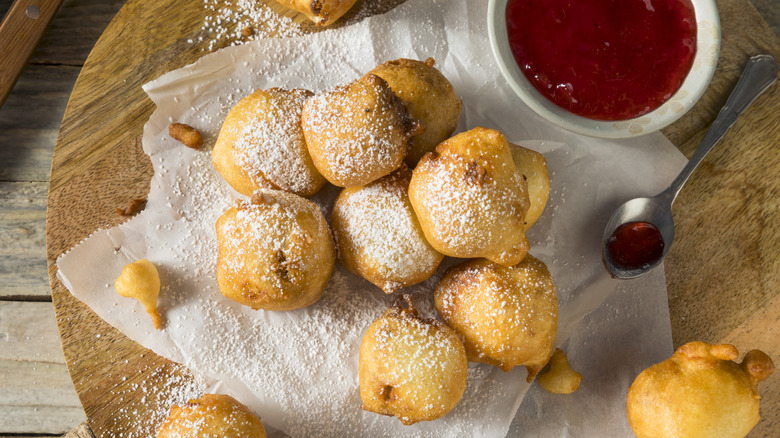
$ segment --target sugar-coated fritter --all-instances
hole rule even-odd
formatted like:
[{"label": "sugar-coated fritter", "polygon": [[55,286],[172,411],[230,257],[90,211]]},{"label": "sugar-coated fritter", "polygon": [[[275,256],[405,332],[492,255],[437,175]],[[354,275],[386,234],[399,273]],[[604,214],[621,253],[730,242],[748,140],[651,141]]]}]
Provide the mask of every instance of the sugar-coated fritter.
[{"label": "sugar-coated fritter", "polygon": [[467,381],[467,362],[463,344],[454,331],[439,321],[421,319],[410,305],[409,310],[395,306],[388,310],[368,328],[360,346],[359,365],[360,392],[364,410],[398,418],[405,426],[421,421],[430,421],[444,416],[456,406],[464,393]]},{"label": "sugar-coated fritter", "polygon": [[409,189],[410,200],[427,239],[436,250],[448,256],[466,258],[483,257],[506,266],[512,266],[521,261],[530,248],[525,232],[525,216],[530,204],[526,182],[515,166],[506,136],[497,131],[484,128],[476,128],[455,136],[438,145],[435,151],[425,155],[414,170]]},{"label": "sugar-coated fritter", "polygon": [[482,259],[475,259],[448,269],[435,291],[435,306],[445,323],[454,329],[463,340],[469,360],[494,365],[508,372],[516,366],[525,366],[528,372],[527,379],[529,383],[547,363],[551,355],[557,331],[558,315],[557,295],[552,278],[545,264],[528,254],[521,263],[507,267]]},{"label": "sugar-coated fritter", "polygon": [[348,269],[373,283],[388,294],[423,281],[432,275],[443,259],[443,255],[439,253],[427,242],[409,201],[407,191],[412,172],[404,165],[400,169],[381,179],[364,186],[344,189],[336,200],[332,215],[332,225],[338,248],[339,259]]},{"label": "sugar-coated fritter", "polygon": [[200,399],[192,400],[181,406],[173,405],[170,413],[157,432],[157,438],[262,438],[267,437],[262,421],[247,407],[230,396],[217,394],[205,394]]},{"label": "sugar-coated fritter", "polygon": [[404,161],[413,168],[425,153],[433,151],[438,144],[450,137],[457,127],[460,115],[462,103],[455,93],[452,85],[441,72],[434,67],[435,59],[429,58],[424,62],[402,58],[397,60],[386,62],[369,72],[384,79],[393,91],[403,102],[410,116],[421,121],[426,128],[423,132],[411,138],[409,142],[409,152]]},{"label": "sugar-coated fritter", "polygon": [[294,194],[279,191],[261,190],[254,194],[251,202],[242,202],[226,211],[218,220],[216,225],[218,248],[217,277],[220,290],[226,297],[255,309],[276,310],[292,310],[310,305],[320,298],[331,275],[335,261],[335,251],[328,226],[319,208],[311,202]]},{"label": "sugar-coated fritter", "polygon": [[311,21],[319,26],[327,26],[335,22],[347,12],[354,4],[357,0],[276,0],[281,4],[286,7],[304,14]]},{"label": "sugar-coated fritter", "polygon": [[409,117],[402,103],[392,92],[385,81],[376,75],[368,74],[347,85],[339,87],[329,92],[315,96],[307,101],[302,111],[302,127],[310,154],[316,167],[324,177],[334,185],[342,187],[353,187],[365,185],[390,173],[401,166],[408,149],[408,139],[422,130],[422,124]]},{"label": "sugar-coated fritter", "polygon": [[638,438],[684,437],[689,438],[742,438],[759,422],[759,404],[758,383],[770,376],[775,368],[769,356],[759,350],[750,350],[740,363],[733,362],[740,356],[734,345],[727,344],[713,345],[702,342],[691,342],[682,346],[669,358],[644,370],[635,380],[629,390],[627,398],[627,415],[632,429]]},{"label": "sugar-coated fritter", "polygon": [[304,197],[311,196],[321,189],[326,180],[317,170],[308,152],[300,122],[301,113],[304,103],[314,94],[309,91],[300,89],[288,90],[273,88],[266,90],[258,90],[240,100],[229,112],[223,124],[212,153],[212,160],[217,171],[239,193],[249,196],[255,191],[262,188],[288,191]]}]

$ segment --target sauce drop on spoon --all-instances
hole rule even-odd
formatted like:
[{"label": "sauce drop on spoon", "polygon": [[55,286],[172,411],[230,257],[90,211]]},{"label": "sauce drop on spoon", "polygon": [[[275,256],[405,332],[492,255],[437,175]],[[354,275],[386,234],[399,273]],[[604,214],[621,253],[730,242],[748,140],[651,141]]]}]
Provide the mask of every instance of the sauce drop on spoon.
[{"label": "sauce drop on spoon", "polygon": [[607,240],[607,252],[613,263],[621,269],[632,270],[642,268],[660,259],[663,255],[665,245],[660,230],[654,225],[648,222],[629,222],[618,227]]}]

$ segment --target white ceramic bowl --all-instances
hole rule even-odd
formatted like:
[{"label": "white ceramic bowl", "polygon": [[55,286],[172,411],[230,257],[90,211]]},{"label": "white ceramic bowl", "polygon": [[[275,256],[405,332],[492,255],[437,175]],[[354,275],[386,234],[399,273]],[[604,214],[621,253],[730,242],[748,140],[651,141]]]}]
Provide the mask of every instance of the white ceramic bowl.
[{"label": "white ceramic bowl", "polygon": [[488,13],[488,28],[491,45],[501,70],[508,83],[524,102],[537,113],[551,122],[568,130],[593,137],[608,138],[626,138],[639,136],[664,128],[682,116],[697,102],[708,86],[717,65],[721,38],[719,17],[714,0],[692,0],[697,22],[697,46],[693,65],[681,87],[671,98],[654,111],[636,118],[618,121],[598,121],[576,115],[554,104],[535,89],[519,68],[510,49],[507,32],[506,19],[506,6],[509,0],[489,0]]}]

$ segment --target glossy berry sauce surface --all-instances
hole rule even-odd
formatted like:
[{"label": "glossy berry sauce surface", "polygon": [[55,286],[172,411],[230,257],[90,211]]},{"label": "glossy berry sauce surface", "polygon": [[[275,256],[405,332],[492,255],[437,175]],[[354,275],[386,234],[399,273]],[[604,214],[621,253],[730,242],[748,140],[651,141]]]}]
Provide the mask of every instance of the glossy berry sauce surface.
[{"label": "glossy berry sauce surface", "polygon": [[555,104],[577,115],[596,120],[623,120],[638,117],[659,107],[679,89],[693,64],[696,47],[696,20],[691,0],[510,0],[505,11],[510,47],[520,69],[538,91]]},{"label": "glossy berry sauce surface", "polygon": [[618,227],[607,240],[606,249],[612,261],[617,267],[628,270],[640,269],[660,259],[663,255],[665,245],[660,230],[650,222],[629,222]]}]

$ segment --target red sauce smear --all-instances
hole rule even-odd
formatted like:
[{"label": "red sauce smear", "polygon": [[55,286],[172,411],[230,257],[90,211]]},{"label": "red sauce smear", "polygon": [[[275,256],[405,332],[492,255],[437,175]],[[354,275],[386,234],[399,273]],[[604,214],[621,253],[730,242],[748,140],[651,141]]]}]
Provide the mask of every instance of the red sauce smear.
[{"label": "red sauce smear", "polygon": [[658,108],[679,89],[693,63],[696,47],[696,20],[691,0],[510,0],[505,11],[510,47],[517,63],[525,75],[539,92],[557,105],[577,115],[598,120],[623,120],[640,116]]},{"label": "red sauce smear", "polygon": [[658,228],[649,222],[629,222],[618,227],[607,240],[607,251],[612,261],[617,267],[627,270],[639,269],[656,261],[662,257],[664,248],[664,240]]}]

